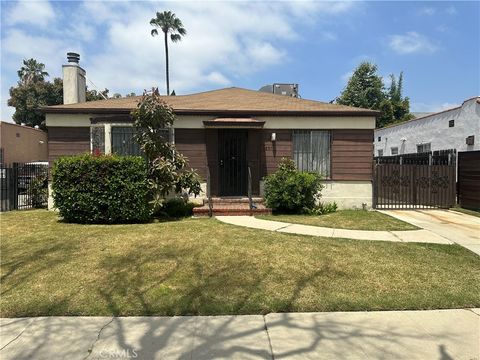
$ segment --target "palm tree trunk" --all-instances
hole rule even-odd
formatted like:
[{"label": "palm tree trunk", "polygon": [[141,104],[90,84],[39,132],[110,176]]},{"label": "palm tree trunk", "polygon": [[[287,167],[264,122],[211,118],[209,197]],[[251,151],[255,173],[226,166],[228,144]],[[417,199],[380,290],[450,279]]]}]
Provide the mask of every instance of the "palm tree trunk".
[{"label": "palm tree trunk", "polygon": [[164,34],[165,47],[166,61],[166,78],[167,96],[171,95],[170,94],[169,85],[169,63],[168,44],[168,35],[166,31]]}]

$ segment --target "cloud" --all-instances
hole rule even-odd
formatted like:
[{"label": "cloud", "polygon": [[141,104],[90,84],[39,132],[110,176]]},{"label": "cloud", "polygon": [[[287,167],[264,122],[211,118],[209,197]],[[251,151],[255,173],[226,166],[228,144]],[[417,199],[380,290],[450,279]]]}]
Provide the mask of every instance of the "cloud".
[{"label": "cloud", "polygon": [[405,55],[403,54],[423,53],[427,54],[436,52],[439,48],[437,45],[425,36],[416,32],[412,31],[402,35],[398,35],[400,34],[390,36],[389,40],[389,44],[390,48],[399,54]]},{"label": "cloud", "polygon": [[[157,2],[99,1],[54,3],[54,10],[49,2],[35,3],[16,3],[9,12],[15,16],[2,25],[2,93],[17,82],[16,72],[23,58],[34,57],[45,64],[51,77],[61,76],[61,65],[66,62],[66,51],[78,51],[81,55],[81,66],[86,69],[88,77],[101,89],[108,88],[111,94],[137,92],[159,85],[161,92],[165,92],[165,57],[162,37],[151,37],[149,21],[162,8]],[[333,41],[337,36],[327,27],[334,19],[343,18],[359,6],[357,2],[310,2],[306,1],[276,2],[216,2],[169,2],[168,7],[183,21],[188,33],[180,43],[169,44],[171,89],[181,94],[232,85],[263,70],[289,61],[288,44],[303,40],[303,33],[315,27],[322,35],[323,40]],[[2,116],[8,113],[2,101]],[[23,25],[28,23],[43,27],[34,28]]]},{"label": "cloud", "polygon": [[411,104],[411,111],[414,112],[437,112],[457,107],[461,105],[461,104],[445,102],[443,103],[415,103],[415,102]]},{"label": "cloud", "polygon": [[425,7],[421,9],[419,13],[421,15],[433,16],[436,12],[436,9],[431,7]]},{"label": "cloud", "polygon": [[9,12],[6,18],[7,25],[22,24],[28,24],[43,27],[47,26],[54,21],[55,13],[52,6],[49,1],[17,1]]},{"label": "cloud", "polygon": [[342,83],[347,84],[351,77],[352,77],[353,73],[353,71],[348,71],[350,72],[344,73],[345,74],[341,75],[341,79]]},{"label": "cloud", "polygon": [[448,7],[445,10],[446,13],[450,15],[455,15],[457,12],[456,7],[452,5]]}]

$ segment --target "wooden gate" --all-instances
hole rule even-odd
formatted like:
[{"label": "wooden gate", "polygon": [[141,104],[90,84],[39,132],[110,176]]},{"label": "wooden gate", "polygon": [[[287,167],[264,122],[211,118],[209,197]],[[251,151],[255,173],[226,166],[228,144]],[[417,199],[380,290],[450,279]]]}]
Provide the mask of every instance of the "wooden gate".
[{"label": "wooden gate", "polygon": [[416,209],[449,208],[455,205],[456,188],[455,173],[455,150],[428,153],[376,158],[374,166],[374,192],[373,207],[379,209]]},{"label": "wooden gate", "polygon": [[474,210],[480,210],[480,149],[479,151],[459,152],[458,155],[458,204],[462,207]]}]

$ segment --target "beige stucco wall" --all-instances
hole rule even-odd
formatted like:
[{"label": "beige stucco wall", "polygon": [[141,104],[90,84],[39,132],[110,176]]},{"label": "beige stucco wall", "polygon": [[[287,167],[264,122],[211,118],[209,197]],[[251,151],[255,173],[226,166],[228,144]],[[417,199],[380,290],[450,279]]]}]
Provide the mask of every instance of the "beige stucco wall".
[{"label": "beige stucco wall", "polygon": [[[271,129],[375,129],[375,117],[359,116],[336,116],[314,117],[303,117],[295,116],[277,117],[273,116],[265,117],[254,117],[261,121],[265,121],[264,128]],[[47,126],[68,126],[72,127],[85,126],[90,126],[90,122],[91,114],[47,114],[46,119]],[[217,117],[212,116],[180,115],[174,125],[175,128],[204,128],[203,120],[211,120]]]},{"label": "beige stucco wall", "polygon": [[328,181],[324,183],[325,186],[321,193],[322,195],[320,202],[336,202],[339,209],[362,209],[363,205],[361,204],[366,204],[367,209],[372,207],[373,194],[372,183],[369,181]]},{"label": "beige stucco wall", "polygon": [[[370,117],[360,116],[354,117],[340,116],[310,117],[288,116],[279,117],[271,116],[267,117],[259,116],[254,118],[265,122],[264,128],[269,129],[375,129],[375,117]],[[211,116],[177,116],[178,120],[175,123],[175,128],[204,128],[203,121],[206,120],[211,120],[215,118]]]},{"label": "beige stucco wall", "polygon": [[46,126],[57,127],[90,127],[90,118],[93,116],[89,114],[46,114]]},{"label": "beige stucco wall", "polygon": [[16,162],[48,161],[48,154],[47,133],[41,130],[26,126],[10,123],[0,122],[0,147],[4,149],[4,163],[8,164]]}]

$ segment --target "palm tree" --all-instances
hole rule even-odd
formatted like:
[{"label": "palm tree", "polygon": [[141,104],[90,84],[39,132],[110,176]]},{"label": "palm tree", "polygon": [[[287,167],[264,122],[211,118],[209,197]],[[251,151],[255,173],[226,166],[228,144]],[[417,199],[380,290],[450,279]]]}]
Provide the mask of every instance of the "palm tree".
[{"label": "palm tree", "polygon": [[45,65],[36,61],[36,60],[32,58],[27,60],[23,59],[23,66],[17,72],[19,77],[24,85],[28,84],[32,82],[43,81],[46,76],[49,76],[48,72],[44,71],[45,69]]},{"label": "palm tree", "polygon": [[171,94],[170,93],[169,82],[169,66],[168,43],[168,34],[170,34],[170,38],[173,43],[177,42],[181,40],[182,36],[186,35],[187,32],[183,25],[182,21],[178,18],[177,18],[175,14],[170,11],[165,11],[161,13],[159,12],[156,13],[156,17],[151,19],[150,25],[157,27],[151,30],[151,35],[155,36],[159,34],[157,28],[161,29],[164,34],[164,38],[166,61],[166,79],[167,95]]}]

